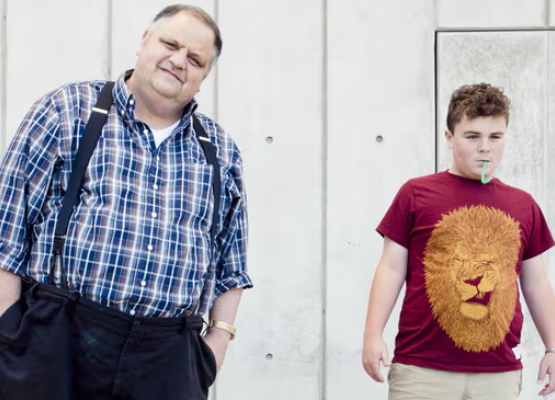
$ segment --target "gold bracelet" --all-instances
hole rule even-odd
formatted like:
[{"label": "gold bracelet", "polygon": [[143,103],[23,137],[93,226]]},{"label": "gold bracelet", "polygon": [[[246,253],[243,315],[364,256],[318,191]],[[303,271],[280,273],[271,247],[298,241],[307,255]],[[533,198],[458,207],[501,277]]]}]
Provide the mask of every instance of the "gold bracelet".
[{"label": "gold bracelet", "polygon": [[230,340],[234,340],[236,333],[236,328],[232,325],[226,322],[222,321],[214,320],[210,320],[209,324],[207,325],[211,328],[214,328],[221,329],[229,333],[230,333],[231,337]]}]

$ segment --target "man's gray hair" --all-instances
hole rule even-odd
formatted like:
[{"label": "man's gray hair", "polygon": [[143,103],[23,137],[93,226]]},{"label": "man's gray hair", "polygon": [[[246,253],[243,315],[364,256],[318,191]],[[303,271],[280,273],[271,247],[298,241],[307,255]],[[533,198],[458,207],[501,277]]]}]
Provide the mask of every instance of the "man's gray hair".
[{"label": "man's gray hair", "polygon": [[223,44],[220,30],[213,18],[201,8],[189,5],[181,4],[175,4],[166,7],[157,14],[153,21],[154,24],[161,19],[173,16],[181,12],[185,12],[202,22],[212,29],[215,37],[214,42],[214,48],[215,52],[214,61],[220,56]]}]

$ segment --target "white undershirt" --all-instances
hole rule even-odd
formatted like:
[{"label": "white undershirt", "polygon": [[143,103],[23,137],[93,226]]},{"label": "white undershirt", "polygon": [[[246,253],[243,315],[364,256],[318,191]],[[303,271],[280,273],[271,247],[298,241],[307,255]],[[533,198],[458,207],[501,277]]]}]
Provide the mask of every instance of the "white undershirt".
[{"label": "white undershirt", "polygon": [[151,129],[155,141],[156,147],[157,149],[161,143],[168,137],[171,135],[172,131],[176,128],[180,121],[181,120],[177,120],[175,123],[168,127],[163,129],[157,130]]}]

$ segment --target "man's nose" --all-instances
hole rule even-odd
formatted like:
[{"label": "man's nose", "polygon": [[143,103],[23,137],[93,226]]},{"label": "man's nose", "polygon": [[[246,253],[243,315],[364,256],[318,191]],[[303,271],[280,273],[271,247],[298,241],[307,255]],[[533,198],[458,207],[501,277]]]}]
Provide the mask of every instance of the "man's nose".
[{"label": "man's nose", "polygon": [[170,60],[175,67],[181,69],[185,69],[187,63],[186,62],[188,56],[187,51],[188,50],[183,49],[182,50],[174,52],[170,58]]}]

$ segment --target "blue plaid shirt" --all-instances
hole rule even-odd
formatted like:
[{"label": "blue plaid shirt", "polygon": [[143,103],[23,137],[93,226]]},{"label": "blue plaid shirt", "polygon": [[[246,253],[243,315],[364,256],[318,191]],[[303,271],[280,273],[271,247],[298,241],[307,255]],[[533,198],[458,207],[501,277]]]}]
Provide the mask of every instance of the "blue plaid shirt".
[{"label": "blue plaid shirt", "polygon": [[[197,104],[193,101],[185,108],[180,122],[169,137],[157,149],[149,127],[134,117],[135,99],[123,82],[129,71],[118,79],[113,91],[114,101],[96,148],[92,156],[69,224],[63,258],[70,287],[89,299],[137,316],[172,317],[191,313],[199,303],[198,311],[203,313],[211,308],[214,298],[230,289],[253,286],[246,272],[247,216],[241,156],[235,143],[216,123],[201,114],[197,115],[216,149],[222,177],[221,207],[218,220],[214,259],[216,274],[215,279],[207,279],[211,248],[210,233],[213,216],[212,167],[206,161],[200,143],[192,130],[191,117]],[[0,267],[16,274],[30,276],[40,282],[47,282],[53,254],[53,233],[80,139],[105,81],[94,81],[65,85],[37,101],[25,117],[14,138],[0,167]],[[205,297],[201,302],[202,285],[206,285]]]}]

